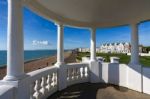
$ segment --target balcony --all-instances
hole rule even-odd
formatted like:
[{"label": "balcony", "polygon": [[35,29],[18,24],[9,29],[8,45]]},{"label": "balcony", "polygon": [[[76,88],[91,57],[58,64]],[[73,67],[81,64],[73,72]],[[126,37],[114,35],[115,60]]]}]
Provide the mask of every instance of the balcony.
[{"label": "balcony", "polygon": [[[138,24],[146,20],[150,20],[150,13],[149,15],[150,7],[150,0],[121,0],[123,1],[115,0],[114,1],[108,0],[59,0],[61,1],[55,0],[8,0],[8,17],[7,50],[7,73],[5,77],[0,82],[0,99],[44,99],[48,98],[53,99],[60,98],[60,99],[64,98],[65,99],[69,98],[76,99],[97,99],[101,98],[106,99],[110,99],[110,97],[115,99],[124,98],[150,99],[150,68],[142,67],[139,61],[139,51],[138,44],[139,46]],[[39,15],[49,20],[53,20],[57,26],[57,62],[54,66],[48,67],[41,69],[28,73],[24,73],[23,44],[23,16],[22,11],[23,7],[27,7]],[[96,29],[99,27],[109,27],[116,26],[125,25],[127,24],[131,26],[131,59],[129,64],[119,64],[119,58],[113,56],[110,63],[106,63],[102,61],[98,61],[96,55]],[[64,59],[64,44],[64,26],[71,26],[76,27],[85,28],[89,29],[91,34],[90,43],[90,58],[84,58],[84,61],[80,63],[65,64]]]}]

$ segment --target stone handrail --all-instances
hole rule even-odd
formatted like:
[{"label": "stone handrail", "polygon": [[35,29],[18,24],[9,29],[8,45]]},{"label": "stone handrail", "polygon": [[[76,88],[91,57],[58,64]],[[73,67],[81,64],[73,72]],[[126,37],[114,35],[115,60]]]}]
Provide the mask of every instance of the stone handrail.
[{"label": "stone handrail", "polygon": [[[141,91],[145,93],[150,94],[150,86],[148,85],[150,82],[150,68],[142,68],[142,72],[139,71],[134,69],[135,68],[128,66],[130,65],[115,63],[104,63],[97,62],[93,63],[74,63],[63,65],[59,67],[55,66],[48,67],[41,69],[28,73],[27,72],[27,77],[26,77],[21,80],[17,82],[19,84],[11,84],[11,83],[15,83],[14,81],[10,82],[3,82],[2,86],[0,86],[0,99],[45,99],[49,96],[53,94],[54,92],[59,91],[66,88],[71,85],[79,83],[89,82],[94,83],[100,83],[98,82],[104,83],[108,83],[117,85],[125,87],[141,92]],[[137,82],[138,80],[138,85],[133,82],[133,77]],[[141,89],[141,86],[143,86],[143,89]],[[59,79],[62,77],[64,79]],[[132,79],[129,80],[129,78],[132,78]]]},{"label": "stone handrail", "polygon": [[57,70],[58,68],[54,66],[53,67],[49,67],[34,71],[30,73],[28,73],[28,74],[30,78],[30,84],[29,82],[30,90],[30,99],[44,99],[48,97],[50,95],[57,91],[57,86],[58,88],[57,81]]},{"label": "stone handrail", "polygon": [[73,84],[87,82],[89,81],[89,68],[88,64],[84,63],[71,63],[73,64],[68,64],[67,67],[67,84],[68,86]]},{"label": "stone handrail", "polygon": [[[34,71],[31,72],[26,74],[27,76],[21,80],[19,82],[18,80],[18,85],[14,85],[13,83],[11,87],[11,82],[9,85],[5,85],[5,82],[3,82],[4,86],[3,84],[0,88],[2,92],[0,92],[0,99],[45,99],[49,96],[55,92],[59,90],[59,86],[58,79],[59,72],[58,72],[60,68],[56,66],[50,66],[52,67],[48,67]],[[67,86],[69,86],[73,84],[87,82],[89,81],[89,64],[85,63],[73,63],[65,65],[66,68],[65,69],[67,75],[65,79],[66,79]],[[19,86],[19,87],[16,86],[20,85]],[[61,82],[60,80],[59,82]]]}]

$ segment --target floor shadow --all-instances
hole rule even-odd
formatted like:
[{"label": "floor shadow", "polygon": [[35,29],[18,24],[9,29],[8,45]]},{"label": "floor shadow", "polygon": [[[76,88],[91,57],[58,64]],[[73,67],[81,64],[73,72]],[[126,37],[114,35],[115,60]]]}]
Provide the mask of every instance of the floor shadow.
[{"label": "floor shadow", "polygon": [[97,90],[100,88],[105,88],[108,86],[105,84],[98,84],[84,83],[85,84],[81,84],[73,85],[69,87],[64,90],[57,92],[47,99],[96,99]]},{"label": "floor shadow", "polygon": [[93,83],[95,84],[87,83],[82,83],[84,84],[79,84],[73,85],[61,91],[55,93],[48,98],[46,99],[150,99],[150,95],[139,93],[135,91],[129,90],[126,89],[128,88],[120,87],[116,86],[116,85],[100,83]]}]

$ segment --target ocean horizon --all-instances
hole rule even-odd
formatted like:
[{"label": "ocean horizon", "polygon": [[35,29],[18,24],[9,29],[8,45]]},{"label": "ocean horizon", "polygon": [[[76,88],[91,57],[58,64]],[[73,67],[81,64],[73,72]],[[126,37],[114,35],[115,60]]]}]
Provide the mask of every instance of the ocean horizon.
[{"label": "ocean horizon", "polygon": [[[51,56],[55,56],[57,54],[57,50],[24,50],[24,62],[25,62],[37,59],[42,58],[50,57]],[[0,50],[0,67],[5,67],[7,63],[7,51],[5,50]],[[67,51],[66,49],[65,51]]]}]

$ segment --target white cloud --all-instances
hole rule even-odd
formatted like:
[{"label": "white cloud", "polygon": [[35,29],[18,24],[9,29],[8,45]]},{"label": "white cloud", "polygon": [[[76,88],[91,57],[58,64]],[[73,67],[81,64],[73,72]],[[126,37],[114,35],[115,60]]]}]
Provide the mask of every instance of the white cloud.
[{"label": "white cloud", "polygon": [[48,46],[49,44],[50,43],[46,40],[34,40],[31,42],[33,43],[31,44],[36,46],[37,45],[41,45]]}]

